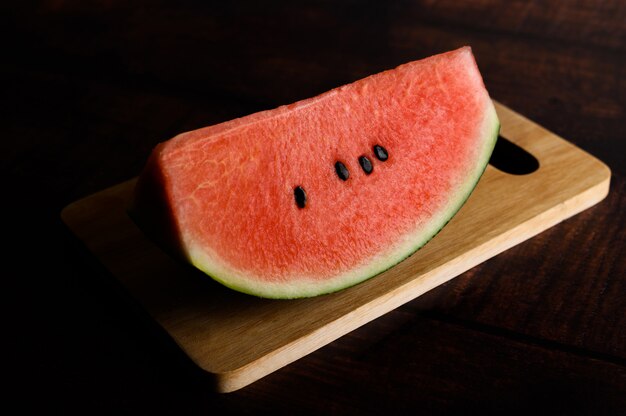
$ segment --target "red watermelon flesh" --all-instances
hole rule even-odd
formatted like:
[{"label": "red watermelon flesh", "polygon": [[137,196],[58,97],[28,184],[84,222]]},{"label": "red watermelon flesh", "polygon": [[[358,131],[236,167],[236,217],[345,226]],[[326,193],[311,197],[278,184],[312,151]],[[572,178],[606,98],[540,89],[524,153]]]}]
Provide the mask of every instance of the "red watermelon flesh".
[{"label": "red watermelon flesh", "polygon": [[[484,171],[498,136],[499,122],[469,46],[403,65],[327,92],[319,96],[194,131],[183,133],[155,148],[137,184],[131,215],[145,232],[224,285],[246,293],[269,298],[298,298],[332,292],[362,282],[400,262],[430,240],[462,206]],[[344,164],[350,176],[344,181],[336,169],[337,161]],[[372,170],[368,175],[358,161],[363,155],[371,162]],[[375,146],[382,146],[389,156],[385,161],[376,157]]]}]

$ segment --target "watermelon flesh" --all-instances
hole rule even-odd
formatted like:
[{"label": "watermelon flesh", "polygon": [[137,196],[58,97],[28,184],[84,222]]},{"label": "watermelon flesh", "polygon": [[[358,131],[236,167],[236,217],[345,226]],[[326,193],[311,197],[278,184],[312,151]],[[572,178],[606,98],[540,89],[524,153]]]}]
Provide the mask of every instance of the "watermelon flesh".
[{"label": "watermelon flesh", "polygon": [[[499,133],[498,119],[469,46],[418,61],[411,62],[302,101],[178,135],[154,149],[137,183],[130,215],[149,236],[219,282],[235,290],[266,298],[294,298],[315,296],[353,286],[397,264],[429,241],[458,211],[476,185],[487,164]],[[336,168],[337,161],[344,165],[349,175],[344,181]],[[358,159],[363,156],[372,164],[368,175]],[[385,148],[388,158],[378,159],[375,146]]]}]

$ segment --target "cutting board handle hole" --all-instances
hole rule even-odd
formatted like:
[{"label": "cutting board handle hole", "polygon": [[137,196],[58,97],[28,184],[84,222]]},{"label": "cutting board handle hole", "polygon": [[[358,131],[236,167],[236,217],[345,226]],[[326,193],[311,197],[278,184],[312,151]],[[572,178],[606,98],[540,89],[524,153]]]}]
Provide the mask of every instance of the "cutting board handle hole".
[{"label": "cutting board handle hole", "polygon": [[529,174],[537,170],[540,165],[538,160],[530,153],[503,137],[499,136],[495,147],[489,162],[494,167],[503,172],[514,175],[524,175]]}]

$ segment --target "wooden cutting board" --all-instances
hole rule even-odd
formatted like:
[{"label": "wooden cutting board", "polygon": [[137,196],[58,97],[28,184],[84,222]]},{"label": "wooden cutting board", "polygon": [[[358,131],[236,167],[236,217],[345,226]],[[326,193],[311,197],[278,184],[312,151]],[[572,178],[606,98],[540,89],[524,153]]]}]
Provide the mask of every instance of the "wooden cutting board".
[{"label": "wooden cutting board", "polygon": [[502,124],[501,135],[536,157],[541,165],[533,173],[522,175],[504,173],[490,165],[466,204],[446,227],[424,247],[408,259],[382,274],[359,285],[330,295],[298,300],[265,300],[234,292],[214,282],[200,272],[171,258],[149,241],[127,216],[125,211],[135,180],[131,180],[74,202],[61,212],[64,222],[196,364],[214,377],[217,391],[228,392],[241,388],[325,345],[364,324],[413,299],[484,261],[602,200],[609,191],[610,171],[604,164],[576,147],[500,104],[495,103]]}]

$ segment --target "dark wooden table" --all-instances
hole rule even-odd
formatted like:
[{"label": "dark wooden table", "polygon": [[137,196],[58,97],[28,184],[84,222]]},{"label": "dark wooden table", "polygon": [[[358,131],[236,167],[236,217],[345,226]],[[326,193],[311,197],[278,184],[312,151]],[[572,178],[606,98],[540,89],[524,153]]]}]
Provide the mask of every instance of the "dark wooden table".
[{"label": "dark wooden table", "polygon": [[[178,414],[292,412],[343,414],[379,413],[626,414],[626,36],[626,3],[622,1],[479,1],[319,2],[229,3],[189,2],[53,0],[2,5],[4,35],[2,39],[2,173],[4,194],[3,343],[10,345],[2,377],[13,386],[8,393],[25,410],[33,407],[70,414]],[[62,224],[58,213],[69,202],[137,175],[153,145],[181,132],[305,98],[372,73],[466,44],[472,46],[491,96],[602,159],[614,172],[608,199],[277,372],[240,391],[225,395],[212,394],[207,381],[143,314]]]}]

